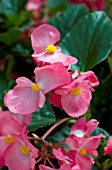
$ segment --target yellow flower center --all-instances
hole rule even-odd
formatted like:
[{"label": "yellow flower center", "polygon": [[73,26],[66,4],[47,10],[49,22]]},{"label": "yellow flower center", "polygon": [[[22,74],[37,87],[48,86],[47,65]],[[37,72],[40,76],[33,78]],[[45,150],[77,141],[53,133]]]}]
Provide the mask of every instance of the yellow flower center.
[{"label": "yellow flower center", "polygon": [[83,90],[79,87],[75,88],[75,89],[71,91],[71,95],[76,96],[80,95],[80,94],[82,91]]},{"label": "yellow flower center", "polygon": [[80,155],[85,156],[87,154],[87,150],[85,148],[81,148],[79,151]]},{"label": "yellow flower center", "polygon": [[52,53],[56,51],[56,47],[53,45],[48,45],[46,48],[46,52],[48,53]]},{"label": "yellow flower center", "polygon": [[24,145],[23,144],[20,148],[21,153],[25,155],[28,155],[30,153],[28,148]]},{"label": "yellow flower center", "polygon": [[14,142],[14,140],[12,136],[6,136],[5,135],[4,140],[7,144],[10,144]]},{"label": "yellow flower center", "polygon": [[31,87],[33,91],[37,93],[40,89],[40,86],[37,84],[33,83]]}]

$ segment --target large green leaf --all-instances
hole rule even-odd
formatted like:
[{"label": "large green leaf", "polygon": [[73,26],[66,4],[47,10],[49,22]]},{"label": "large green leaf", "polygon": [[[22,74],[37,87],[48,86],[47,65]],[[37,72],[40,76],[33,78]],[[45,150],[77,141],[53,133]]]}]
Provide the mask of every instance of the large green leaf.
[{"label": "large green leaf", "polygon": [[56,121],[55,116],[52,110],[51,105],[48,99],[48,95],[45,103],[43,107],[44,108],[39,108],[37,111],[32,114],[32,121],[28,127],[28,128],[30,131],[34,131],[38,129],[47,125],[49,125],[55,122]]},{"label": "large green leaf", "polygon": [[87,6],[79,5],[71,5],[59,15],[57,15],[51,18],[52,19],[48,22],[51,26],[52,25],[57,28],[60,31],[61,37],[62,40],[64,37],[72,28],[77,22],[79,20],[86,14],[88,13],[88,11],[86,7]]},{"label": "large green leaf", "polygon": [[25,5],[27,2],[27,0],[1,0],[0,8],[0,12],[4,14],[17,14],[20,10],[24,9]]},{"label": "large green leaf", "polygon": [[106,16],[104,12],[94,12],[83,17],[75,26],[66,36],[63,40],[61,44],[62,50],[63,52],[73,56],[77,58],[78,59],[78,63],[75,66],[75,68],[77,68],[81,71],[85,71],[92,68],[93,67],[97,64],[104,60],[108,55],[110,51],[112,39],[112,24],[108,17]]},{"label": "large green leaf", "polygon": [[12,28],[7,31],[8,32],[2,33],[0,35],[0,42],[2,42],[6,44],[7,45],[11,45],[17,41],[20,36],[22,32],[22,31],[16,28]]}]

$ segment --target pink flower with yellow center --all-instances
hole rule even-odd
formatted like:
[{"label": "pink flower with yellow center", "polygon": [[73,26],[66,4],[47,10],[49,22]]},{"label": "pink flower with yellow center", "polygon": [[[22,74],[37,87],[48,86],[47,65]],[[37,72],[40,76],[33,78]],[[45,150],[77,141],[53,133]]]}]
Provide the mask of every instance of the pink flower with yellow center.
[{"label": "pink flower with yellow center", "polygon": [[90,104],[90,101],[92,97],[92,91],[94,90],[93,88],[99,84],[97,77],[94,74],[94,72],[90,71],[83,73],[79,73],[75,70],[76,71],[71,74],[72,80],[68,85],[62,86],[62,87],[55,90],[55,92],[51,93],[50,98],[50,102],[54,105],[58,107],[62,107],[68,115],[69,115],[73,117],[78,117],[86,113]]},{"label": "pink flower with yellow center", "polygon": [[87,138],[81,137],[83,138],[78,138],[74,136],[75,137],[70,137],[66,139],[66,141],[67,145],[71,148],[69,149],[73,151],[70,153],[74,152],[76,164],[80,166],[82,170],[83,169],[90,170],[92,169],[93,162],[94,163],[92,158],[90,158],[87,154],[95,156],[98,156],[98,154],[96,150],[95,149],[99,146],[100,142],[100,138],[96,136],[95,137]]},{"label": "pink flower with yellow center", "polygon": [[15,89],[9,91],[6,95],[4,101],[5,104],[9,109],[12,112],[20,114],[28,114],[36,111],[39,107],[42,108],[45,102],[45,94],[54,89],[56,89],[56,88],[66,84],[69,83],[70,79],[70,76],[66,68],[60,63],[55,63],[55,64],[44,66],[40,68],[37,68],[34,70],[35,74],[35,83],[24,77],[21,77],[17,79],[16,80],[17,85],[13,88]]},{"label": "pink flower with yellow center", "polygon": [[58,42],[60,39],[60,34],[58,30],[54,27],[50,25],[46,24],[43,24],[35,29],[31,36],[32,45],[34,52],[34,54],[32,56],[37,63],[37,64],[41,61],[46,63],[50,63],[51,64],[59,62],[63,63],[64,66],[68,67],[77,62],[77,59],[74,57],[69,56],[62,53],[60,48],[59,46],[55,46],[56,42]]},{"label": "pink flower with yellow center", "polygon": [[[11,170],[16,170],[14,169],[21,170],[33,170],[35,166],[36,161],[35,158],[38,157],[38,152],[39,152],[37,148],[36,148],[29,142],[27,137],[27,133],[26,129],[23,129],[22,134],[22,136],[21,137],[16,135],[12,135],[12,136],[14,139],[14,140],[7,148],[4,153],[5,165]],[[10,139],[6,139],[6,141],[13,141]]]}]

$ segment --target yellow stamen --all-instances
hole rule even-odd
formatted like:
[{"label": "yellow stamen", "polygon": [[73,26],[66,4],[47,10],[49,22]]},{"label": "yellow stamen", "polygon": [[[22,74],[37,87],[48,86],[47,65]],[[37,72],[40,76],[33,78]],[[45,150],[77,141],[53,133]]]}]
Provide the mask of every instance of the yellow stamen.
[{"label": "yellow stamen", "polygon": [[49,44],[46,48],[46,52],[48,53],[52,53],[56,51],[56,47],[55,46],[50,44],[50,46]]},{"label": "yellow stamen", "polygon": [[87,150],[85,148],[81,148],[79,151],[80,155],[85,156],[87,154]]},{"label": "yellow stamen", "polygon": [[6,136],[5,135],[4,140],[7,144],[10,144],[14,142],[14,140],[12,136]]},{"label": "yellow stamen", "polygon": [[30,153],[28,148],[24,145],[23,144],[20,148],[21,153],[25,155],[28,155]]},{"label": "yellow stamen", "polygon": [[80,94],[82,91],[83,90],[79,87],[75,88],[75,89],[71,91],[71,95],[76,96],[80,95]]},{"label": "yellow stamen", "polygon": [[32,90],[37,93],[40,89],[40,86],[37,84],[33,83],[32,86]]}]

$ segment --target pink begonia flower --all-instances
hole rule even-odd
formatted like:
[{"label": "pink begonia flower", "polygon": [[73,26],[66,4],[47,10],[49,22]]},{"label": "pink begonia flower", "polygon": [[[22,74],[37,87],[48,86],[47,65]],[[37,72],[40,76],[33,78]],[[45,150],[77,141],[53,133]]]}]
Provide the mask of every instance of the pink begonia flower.
[{"label": "pink begonia flower", "polygon": [[35,73],[35,82],[37,83],[34,83],[28,79],[24,77],[21,77],[16,80],[17,85],[15,86],[13,90],[11,90],[5,95],[4,102],[5,104],[9,109],[12,112],[20,114],[28,114],[36,111],[39,107],[42,108],[45,102],[45,94],[54,89],[65,84],[69,83],[70,79],[70,76],[66,68],[60,63],[55,63],[55,64],[44,66],[40,68],[36,68],[34,71]]},{"label": "pink begonia flower", "polygon": [[86,122],[86,118],[84,117],[81,118],[75,122],[72,126],[70,130],[70,135],[74,134],[75,136],[80,137],[85,137],[83,136],[87,137],[96,129],[99,123],[97,120],[93,119],[89,120],[91,121]]},{"label": "pink begonia flower", "polygon": [[[75,166],[71,168],[68,164],[64,164],[57,170],[84,170],[82,169],[77,165],[75,165]],[[39,165],[39,170],[56,170],[58,169],[51,168],[44,165]]]},{"label": "pink begonia flower", "polygon": [[22,126],[28,126],[30,123],[32,119],[32,115],[31,114],[25,115],[16,114],[9,111],[2,111],[2,109],[0,106],[0,121],[2,121],[2,119],[4,116],[8,116],[9,115],[14,119],[18,122],[17,123],[21,125]]},{"label": "pink begonia flower", "polygon": [[75,158],[76,164],[80,166],[82,169],[91,170],[92,168],[93,163],[93,159],[87,156],[87,154],[93,155],[94,156],[98,156],[98,154],[96,150],[95,149],[99,146],[100,142],[100,138],[96,136],[95,137],[87,138],[78,138],[74,136],[74,138],[67,138],[66,141],[67,145],[69,146],[71,150],[74,150],[75,154]]},{"label": "pink begonia flower", "polygon": [[[1,117],[0,115],[0,167],[4,166],[5,164],[4,156],[4,152],[7,148],[13,141],[12,134],[21,135],[22,129],[22,127],[9,115],[5,112],[4,116]],[[2,112],[3,114],[3,111]]]},{"label": "pink begonia flower", "polygon": [[7,148],[4,153],[5,165],[11,170],[33,170],[36,163],[36,162],[35,158],[39,156],[38,155],[39,150],[32,145],[28,140],[27,136],[27,132],[26,129],[23,129],[22,133],[22,137],[20,137],[16,135],[12,135],[12,136],[14,140]]},{"label": "pink begonia flower", "polygon": [[45,62],[51,64],[58,62],[60,62],[64,64],[64,66],[69,67],[77,62],[77,59],[73,57],[66,55],[62,53],[60,48],[59,46],[55,46],[55,43],[60,40],[60,34],[58,30],[54,27],[50,25],[46,24],[44,24],[36,28],[34,32],[32,33],[31,38],[33,50],[34,50],[34,54],[32,56],[38,64],[39,61]]},{"label": "pink begonia flower", "polygon": [[71,2],[79,4],[86,4],[87,6],[91,11],[104,10],[104,0],[68,0]]},{"label": "pink begonia flower", "polygon": [[26,10],[31,11],[32,9],[33,13],[31,14],[33,14],[33,18],[36,20],[39,19],[41,11],[42,11],[41,5],[46,1],[44,0],[28,0],[28,4],[27,2],[25,9],[26,7]]},{"label": "pink begonia flower", "polygon": [[108,144],[107,145],[104,149],[104,155],[111,154],[112,154],[112,136],[110,136],[108,140]]},{"label": "pink begonia flower", "polygon": [[50,98],[50,102],[54,105],[58,107],[62,107],[66,112],[69,115],[73,117],[78,117],[86,113],[90,104],[90,101],[92,97],[92,92],[94,87],[98,85],[99,83],[97,78],[92,71],[90,71],[83,73],[79,73],[79,76],[75,70],[75,76],[74,73],[71,75],[73,80],[74,76],[76,79],[71,81],[68,85],[62,86],[62,87],[55,90],[55,92],[51,93]]}]

